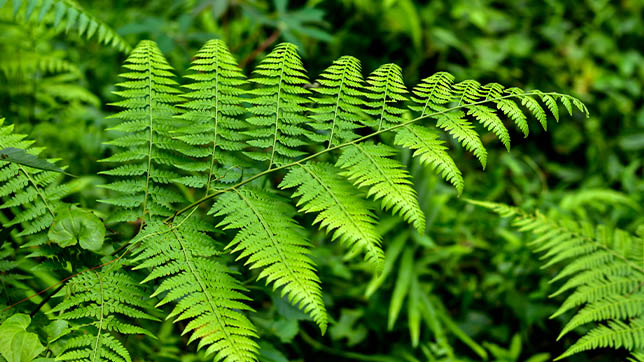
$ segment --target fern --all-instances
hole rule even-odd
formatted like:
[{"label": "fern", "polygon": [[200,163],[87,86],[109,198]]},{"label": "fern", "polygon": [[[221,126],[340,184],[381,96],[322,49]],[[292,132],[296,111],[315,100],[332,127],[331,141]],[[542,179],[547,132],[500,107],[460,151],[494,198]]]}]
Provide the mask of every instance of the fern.
[{"label": "fern", "polygon": [[150,332],[129,322],[129,319],[140,319],[157,320],[147,312],[151,307],[146,295],[141,291],[138,282],[122,272],[89,272],[75,277],[57,294],[65,299],[50,311],[58,319],[75,322],[62,332],[58,338],[69,337],[65,340],[63,349],[57,356],[56,360],[71,361],[102,361],[131,362],[131,357],[117,336],[121,334],[146,334],[154,338]]},{"label": "fern", "polygon": [[247,263],[252,268],[264,268],[259,274],[258,279],[264,278],[276,288],[281,288],[282,295],[286,295],[291,303],[298,306],[313,318],[323,333],[326,331],[328,320],[322,297],[320,282],[315,270],[315,265],[308,255],[310,246],[303,229],[292,220],[295,210],[288,204],[267,192],[246,188],[223,195],[213,206],[210,213],[224,218],[217,226],[226,229],[239,229],[235,237],[226,248],[240,253],[239,258],[248,258]]},{"label": "fern", "polygon": [[183,220],[175,225],[167,225],[160,223],[149,224],[134,241],[142,244],[133,260],[137,265],[136,269],[151,268],[150,275],[142,282],[147,282],[162,279],[152,297],[159,295],[163,296],[157,307],[172,302],[177,304],[166,318],[175,318],[175,322],[187,321],[183,334],[192,333],[189,342],[199,339],[199,348],[207,347],[207,353],[215,353],[215,360],[236,361],[254,361],[259,347],[253,339],[257,337],[255,328],[241,311],[250,310],[244,303],[249,298],[242,294],[245,290],[231,274],[227,267],[212,258],[219,253],[215,247],[214,242],[205,232],[212,230],[199,223]]},{"label": "fern", "polygon": [[[66,32],[73,31],[82,37],[89,39],[96,36],[99,42],[113,47],[123,52],[128,52],[132,49],[125,40],[106,24],[93,15],[84,10],[76,1],[70,0],[12,0],[12,5],[13,17],[17,18],[20,13],[25,15],[19,19],[26,21],[32,21],[36,23],[41,23],[50,20],[55,28],[61,28]],[[0,0],[0,10],[8,3],[8,0]],[[54,19],[47,19],[50,17]]]},{"label": "fern", "polygon": [[192,165],[175,150],[186,149],[186,144],[172,137],[177,127],[177,120],[173,117],[179,113],[175,105],[180,99],[180,91],[174,87],[178,84],[173,79],[172,68],[167,62],[156,45],[150,41],[143,41],[134,49],[123,66],[131,71],[120,75],[127,80],[119,85],[122,90],[115,93],[124,99],[112,104],[124,109],[112,117],[122,120],[109,130],[125,133],[106,143],[124,149],[101,161],[121,164],[101,174],[121,177],[124,179],[102,186],[107,189],[119,192],[120,196],[104,200],[103,202],[120,207],[119,211],[110,216],[109,222],[130,221],[141,218],[145,220],[172,215],[173,205],[183,201],[183,196],[164,186],[173,180],[180,178],[180,174],[169,166],[188,168]]},{"label": "fern", "polygon": [[381,240],[375,228],[375,216],[369,206],[356,191],[351,184],[339,176],[339,170],[330,164],[319,163],[309,163],[296,166],[286,175],[280,185],[282,189],[298,187],[291,197],[299,197],[298,205],[300,211],[319,213],[315,220],[321,227],[331,233],[334,239],[339,239],[351,248],[353,254],[364,253],[367,261],[381,268],[384,257],[381,247]]},{"label": "fern", "polygon": [[401,105],[407,98],[407,92],[402,76],[402,70],[398,65],[390,63],[383,65],[374,71],[367,79],[366,96],[368,100],[365,104],[368,108],[363,110],[372,116],[373,120],[371,126],[378,131],[403,122],[404,109]]},{"label": "fern", "polygon": [[221,40],[211,40],[198,52],[190,69],[197,73],[186,76],[194,82],[184,86],[190,91],[183,96],[190,101],[180,105],[186,110],[177,116],[189,122],[185,128],[175,131],[182,135],[175,137],[194,147],[187,150],[186,155],[199,158],[199,166],[192,168],[199,171],[198,175],[184,177],[180,180],[185,185],[193,187],[205,187],[207,194],[215,180],[228,181],[227,174],[230,167],[240,167],[243,163],[233,153],[245,148],[245,138],[240,131],[246,128],[246,123],[238,118],[245,111],[242,105],[244,89],[247,85],[246,77],[237,66],[235,59]]},{"label": "fern", "polygon": [[361,127],[364,120],[363,114],[364,94],[362,90],[364,83],[360,61],[352,56],[343,56],[337,60],[321,74],[316,83],[320,85],[311,89],[320,96],[312,98],[316,105],[311,117],[318,122],[312,125],[314,129],[329,132],[325,139],[328,148],[357,138],[355,130]]},{"label": "fern", "polygon": [[598,348],[623,348],[635,352],[644,348],[644,270],[642,263],[644,256],[644,239],[629,234],[619,229],[612,230],[602,225],[594,226],[590,224],[570,221],[555,221],[539,213],[531,215],[506,205],[483,202],[473,202],[478,205],[491,209],[505,217],[513,217],[515,226],[521,231],[534,233],[538,236],[531,244],[537,252],[542,252],[546,267],[563,263],[564,265],[551,282],[565,281],[553,295],[555,296],[572,291],[559,309],[553,314],[552,318],[565,314],[572,310],[577,311],[560,333],[559,339],[578,327],[592,323],[599,323],[587,332],[563,354],[557,359],[562,359],[581,352]]},{"label": "fern", "polygon": [[415,191],[412,186],[411,177],[400,162],[391,157],[396,155],[396,150],[383,144],[376,144],[367,143],[348,146],[338,160],[336,165],[346,170],[341,174],[358,187],[369,187],[368,196],[373,196],[377,199],[382,199],[383,209],[391,209],[395,213],[399,214],[408,221],[420,232],[424,232],[425,226],[425,217],[418,203]]},{"label": "fern", "polygon": [[[56,211],[62,204],[61,199],[73,191],[74,185],[70,183],[60,183],[61,173],[37,169],[0,159],[0,198],[4,199],[0,209],[10,209],[15,216],[11,221],[4,224],[5,227],[11,227],[15,225],[22,225],[22,230],[16,236],[32,236],[31,241],[25,245],[32,246],[41,245],[48,241],[46,231],[52,223],[56,215]],[[43,148],[33,147],[34,141],[27,139],[25,135],[14,133],[14,125],[4,125],[4,119],[0,117],[0,150],[11,147],[26,150],[29,154],[38,155],[43,152]]]},{"label": "fern", "polygon": [[248,151],[244,153],[255,160],[268,161],[268,170],[276,164],[286,163],[290,160],[303,156],[304,152],[298,149],[308,143],[307,137],[313,134],[305,128],[310,119],[304,115],[307,109],[304,104],[308,102],[307,96],[310,92],[302,86],[309,82],[303,66],[294,44],[282,43],[275,48],[256,68],[253,72],[255,76],[250,81],[261,86],[248,92],[255,97],[248,99],[252,106],[248,110],[253,116],[245,120],[255,127],[245,132],[250,139],[246,142],[251,146],[268,151]]},{"label": "fern", "polygon": [[[583,104],[568,95],[507,89],[495,84],[484,85],[472,80],[455,83],[452,75],[442,72],[426,78],[409,93],[397,64],[382,65],[363,81],[359,60],[342,56],[311,85],[294,44],[280,44],[257,66],[248,82],[223,41],[214,40],[207,43],[194,58],[185,94],[174,79],[173,70],[153,41],[143,41],[128,55],[119,87],[114,126],[115,138],[107,142],[112,154],[103,161],[112,167],[100,173],[113,179],[103,187],[110,192],[103,202],[110,205],[107,223],[140,221],[139,230],[119,259],[133,252],[125,262],[150,273],[144,281],[154,288],[159,307],[174,304],[167,317],[181,323],[186,334],[217,361],[256,361],[259,333],[247,317],[246,291],[222,254],[234,253],[286,299],[306,313],[325,332],[329,321],[307,231],[295,219],[298,213],[313,214],[313,223],[347,247],[349,256],[363,255],[369,265],[380,271],[386,269],[376,206],[396,214],[422,232],[426,223],[409,174],[396,146],[408,148],[421,164],[431,167],[461,193],[464,185],[463,176],[451,156],[441,129],[474,154],[485,168],[488,157],[477,125],[495,134],[509,148],[509,132],[503,122],[505,114],[527,131],[527,119],[522,106],[542,121],[542,102],[550,112],[558,112],[557,101],[569,111],[573,105],[585,112]],[[53,312],[74,323],[70,330],[83,332],[70,339],[61,359],[130,361],[117,333],[145,333],[128,320],[151,317],[141,290],[125,272],[104,271],[77,275],[62,293],[68,296]],[[1,163],[0,196],[13,198],[5,207],[25,208],[12,223],[22,223],[25,235],[46,230],[54,219],[48,203],[59,203],[69,186],[58,186],[51,171],[21,169],[21,165]],[[39,154],[23,136],[11,135],[12,127],[0,127],[0,146],[21,148]],[[59,1],[54,16],[72,28],[78,23],[67,1]],[[432,303],[411,291],[408,308],[430,314]],[[589,320],[614,316],[609,312],[589,313]],[[206,220],[204,203],[215,200],[208,213],[218,221]],[[230,241],[222,248],[210,235]],[[389,317],[395,320],[400,307],[393,307]],[[413,327],[412,338],[418,340],[418,328]],[[629,309],[628,316],[638,315],[639,310]],[[448,328],[455,334],[463,332],[454,326]],[[433,326],[436,317],[427,316]]]}]

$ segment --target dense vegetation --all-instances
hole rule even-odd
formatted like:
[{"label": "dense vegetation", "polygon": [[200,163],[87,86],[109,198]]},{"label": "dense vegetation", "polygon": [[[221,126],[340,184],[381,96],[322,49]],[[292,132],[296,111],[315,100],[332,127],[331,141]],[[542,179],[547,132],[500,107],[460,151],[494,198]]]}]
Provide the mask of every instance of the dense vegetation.
[{"label": "dense vegetation", "polygon": [[0,0],[0,241],[0,361],[42,361],[288,361],[545,361],[557,358],[573,361],[644,361],[644,238],[643,195],[644,108],[642,102],[644,58],[639,51],[642,1],[528,1],[520,2],[466,1],[248,1],[209,0],[153,1]]}]

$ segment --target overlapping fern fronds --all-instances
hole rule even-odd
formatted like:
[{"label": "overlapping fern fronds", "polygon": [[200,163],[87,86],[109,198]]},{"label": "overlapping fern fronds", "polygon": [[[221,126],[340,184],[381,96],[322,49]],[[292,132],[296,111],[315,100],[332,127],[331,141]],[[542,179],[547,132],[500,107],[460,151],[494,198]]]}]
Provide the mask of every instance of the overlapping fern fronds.
[{"label": "overlapping fern fronds", "polygon": [[[73,183],[61,183],[62,173],[32,168],[24,165],[3,160],[0,157],[0,198],[2,202],[0,209],[8,209],[16,216],[3,227],[10,227],[20,224],[22,229],[17,236],[31,236],[30,246],[40,245],[48,241],[46,231],[53,222],[56,211],[62,204],[61,199],[73,191],[74,187]],[[43,148],[33,146],[34,142],[22,134],[14,133],[14,125],[4,125],[5,120],[0,117],[0,149],[11,148],[26,150],[29,154],[38,155],[43,152]]]},{"label": "overlapping fern fronds", "polygon": [[636,353],[644,348],[644,238],[602,225],[595,226],[588,223],[565,220],[553,220],[540,213],[527,214],[518,209],[500,204],[481,202],[473,203],[493,210],[503,216],[513,218],[514,225],[521,231],[534,233],[536,237],[530,244],[536,252],[543,253],[544,267],[559,265],[563,266],[551,282],[563,283],[551,296],[569,294],[559,309],[553,314],[552,318],[576,311],[560,333],[559,339],[581,326],[592,324],[589,330],[557,359],[562,359],[584,351],[600,348],[623,348]]},{"label": "overlapping fern fronds", "polygon": [[236,361],[254,361],[259,347],[254,340],[257,336],[256,329],[242,311],[251,310],[244,302],[249,298],[242,293],[246,291],[234,277],[227,266],[216,261],[215,257],[220,254],[214,241],[205,232],[213,231],[212,227],[205,227],[203,222],[193,222],[189,220],[183,220],[174,225],[166,225],[162,223],[149,224],[133,242],[142,242],[142,247],[138,248],[134,260],[137,269],[146,268],[151,270],[149,275],[143,282],[160,281],[151,297],[162,296],[159,306],[172,302],[176,304],[167,318],[174,318],[176,322],[187,321],[183,334],[191,333],[189,343],[199,339],[198,348],[207,348],[207,353],[215,353],[215,360]]},{"label": "overlapping fern fronds", "polygon": [[131,49],[130,45],[114,30],[95,16],[85,11],[75,0],[11,0],[12,6],[11,11],[6,5],[11,1],[7,0],[0,0],[0,10],[13,12],[13,17],[18,20],[40,24],[41,23],[51,23],[54,28],[62,29],[67,32],[72,31],[82,37],[89,39],[95,36],[100,43],[111,46],[123,52],[129,52]]},{"label": "overlapping fern fronds", "polygon": [[120,75],[127,80],[118,84],[122,90],[115,93],[124,99],[113,104],[124,109],[112,117],[119,119],[120,123],[109,130],[121,132],[119,137],[106,143],[124,149],[101,161],[120,164],[102,174],[121,177],[121,181],[113,182],[103,187],[117,192],[121,195],[102,201],[116,206],[121,209],[110,216],[110,221],[132,221],[140,218],[147,219],[172,215],[175,204],[183,201],[182,195],[165,185],[180,177],[179,168],[190,168],[194,165],[176,151],[185,149],[187,145],[183,142],[174,138],[174,132],[178,127],[178,120],[173,117],[180,112],[175,105],[181,100],[179,90],[175,88],[177,82],[173,79],[172,68],[167,62],[154,42],[142,41],[133,51],[126,61],[124,67],[130,71]]},{"label": "overlapping fern fronds", "polygon": [[[486,155],[477,126],[491,131],[509,148],[509,133],[503,121],[506,115],[523,129],[528,119],[522,105],[541,122],[545,113],[541,103],[559,119],[557,102],[570,111],[573,104],[585,112],[584,106],[574,98],[556,93],[528,92],[469,81],[454,84],[454,77],[444,71],[425,79],[409,93],[403,81],[401,68],[393,64],[382,65],[363,82],[359,60],[342,56],[311,85],[295,45],[281,43],[258,65],[248,83],[222,40],[209,41],[195,56],[186,95],[177,89],[170,67],[153,42],[140,42],[126,62],[125,82],[120,84],[120,123],[112,128],[122,134],[110,143],[120,149],[105,161],[119,164],[103,174],[117,176],[120,180],[104,186],[120,194],[105,201],[117,207],[111,221],[143,219],[146,226],[133,242],[142,246],[136,249],[135,265],[152,270],[146,281],[154,284],[162,304],[176,302],[171,317],[187,321],[185,331],[218,360],[255,360],[257,331],[241,311],[246,311],[244,290],[226,264],[216,259],[221,252],[230,252],[258,271],[258,275],[311,317],[324,332],[329,320],[322,298],[322,290],[310,250],[312,246],[305,231],[294,219],[298,211],[314,214],[314,224],[349,248],[349,255],[364,254],[367,262],[379,270],[383,264],[382,237],[377,230],[377,205],[370,197],[423,232],[426,220],[416,198],[413,182],[389,137],[379,137],[386,132],[394,132],[393,144],[410,149],[419,162],[432,168],[462,193],[463,177],[451,156],[441,128],[486,165]],[[202,202],[215,201],[210,211],[217,221],[207,228],[198,215]],[[220,250],[207,232],[234,230],[226,247]],[[206,196],[185,205],[178,206],[205,188]]]},{"label": "overlapping fern fronds", "polygon": [[302,212],[318,214],[314,222],[331,234],[334,239],[338,239],[349,247],[354,254],[364,253],[367,261],[381,269],[384,258],[384,254],[381,247],[381,238],[375,228],[376,218],[370,206],[350,183],[339,175],[342,172],[331,164],[310,162],[295,167],[285,176],[279,187],[284,188],[297,188],[292,197],[299,198],[297,205]]},{"label": "overlapping fern fronds", "polygon": [[181,179],[183,184],[193,187],[205,187],[209,191],[214,181],[230,181],[229,173],[231,168],[242,166],[239,157],[235,157],[235,152],[245,149],[243,130],[248,127],[240,117],[245,111],[242,105],[244,92],[247,85],[246,77],[238,67],[236,61],[222,40],[211,40],[197,53],[190,69],[196,73],[185,76],[193,83],[183,86],[190,91],[183,95],[188,101],[180,106],[186,110],[178,116],[187,121],[186,129],[179,129],[177,138],[192,146],[184,151],[188,155],[198,159],[199,166],[193,168],[199,171],[197,175],[187,176]]},{"label": "overlapping fern fronds", "polygon": [[249,91],[253,97],[247,101],[253,105],[247,110],[253,115],[245,120],[254,127],[244,133],[249,137],[247,144],[256,149],[244,153],[253,159],[261,161],[268,161],[268,170],[278,164],[283,164],[306,154],[300,148],[310,143],[309,138],[315,134],[307,128],[310,120],[306,115],[309,91],[303,86],[309,83],[303,65],[295,45],[287,43],[282,43],[263,59],[253,72],[254,76],[249,80],[259,86]]},{"label": "overlapping fern fronds", "polygon": [[311,246],[304,229],[293,220],[295,211],[293,207],[271,193],[250,188],[246,188],[222,195],[213,206],[210,213],[223,218],[217,226],[226,229],[235,229],[239,230],[226,248],[235,253],[239,252],[238,259],[247,259],[246,264],[250,264],[250,268],[262,268],[257,279],[266,279],[267,283],[272,283],[275,289],[281,288],[281,294],[286,296],[291,303],[310,315],[324,333],[327,327],[328,319],[322,296],[320,281],[316,273],[315,265],[309,256]]},{"label": "overlapping fern fronds", "polygon": [[49,312],[57,318],[71,323],[57,338],[65,338],[63,349],[55,359],[66,361],[98,361],[131,362],[131,357],[119,339],[119,335],[140,334],[146,334],[155,339],[149,331],[135,324],[131,320],[142,319],[157,320],[147,312],[152,308],[150,301],[142,290],[140,284],[130,276],[122,272],[102,271],[84,273],[75,277],[56,295],[65,298]]}]

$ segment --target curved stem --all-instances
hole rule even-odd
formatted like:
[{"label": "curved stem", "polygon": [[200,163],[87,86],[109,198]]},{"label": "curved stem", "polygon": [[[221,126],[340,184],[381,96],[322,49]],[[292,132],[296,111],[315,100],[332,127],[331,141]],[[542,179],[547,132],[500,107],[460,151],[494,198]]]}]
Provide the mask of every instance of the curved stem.
[{"label": "curved stem", "polygon": [[356,144],[365,140],[381,134],[387,132],[410,125],[421,120],[433,117],[463,108],[510,98],[520,98],[526,96],[548,94],[563,97],[568,96],[555,92],[551,92],[545,93],[528,92],[521,94],[513,94],[500,97],[467,104],[468,105],[459,105],[436,112],[418,117],[408,121],[386,128],[377,131],[356,139],[331,147],[310,155],[300,160],[285,164],[281,166],[268,169],[229,187],[219,190],[196,201],[177,211],[171,216],[163,221],[169,221],[204,202],[208,201],[223,193],[232,191],[257,179],[271,173],[298,165],[334,150],[343,148],[350,145]]}]

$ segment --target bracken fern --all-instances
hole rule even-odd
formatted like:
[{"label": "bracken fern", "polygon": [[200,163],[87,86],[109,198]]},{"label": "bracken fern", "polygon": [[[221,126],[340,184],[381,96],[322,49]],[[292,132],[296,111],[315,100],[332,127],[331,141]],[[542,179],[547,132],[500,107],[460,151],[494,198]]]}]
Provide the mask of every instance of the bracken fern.
[{"label": "bracken fern", "polygon": [[567,297],[561,306],[550,318],[553,318],[576,311],[560,333],[559,339],[581,326],[592,323],[594,325],[557,359],[562,359],[581,352],[598,348],[625,348],[633,353],[632,358],[637,361],[644,348],[644,257],[644,235],[635,236],[618,229],[611,229],[603,225],[595,226],[585,222],[578,222],[567,220],[553,220],[540,213],[528,214],[516,208],[500,204],[476,201],[475,204],[488,208],[505,217],[513,217],[513,223],[520,231],[533,233],[537,236],[530,244],[536,252],[542,253],[545,268],[555,265],[563,265],[551,282],[564,282],[552,295],[553,297],[567,293]]},{"label": "bracken fern", "polygon": [[[115,179],[103,186],[110,195],[102,201],[112,206],[106,223],[137,222],[139,232],[124,247],[118,262],[148,274],[144,281],[155,289],[150,297],[159,298],[157,308],[173,303],[167,317],[182,322],[184,334],[219,361],[254,361],[258,355],[257,331],[246,314],[252,313],[244,286],[237,279],[236,268],[221,254],[232,253],[291,303],[302,310],[325,332],[329,319],[323,300],[323,291],[312,256],[312,236],[299,214],[311,214],[314,223],[330,238],[347,247],[349,256],[364,255],[365,262],[375,270],[384,269],[383,239],[377,228],[379,209],[397,214],[421,232],[425,230],[425,217],[417,199],[412,177],[400,160],[399,147],[409,149],[421,164],[432,168],[461,193],[465,182],[451,155],[442,128],[485,166],[488,158],[476,124],[496,135],[505,147],[510,148],[509,132],[503,121],[507,116],[527,135],[528,125],[523,106],[545,127],[545,108],[559,120],[558,103],[571,113],[573,105],[586,113],[583,103],[565,94],[507,89],[495,83],[484,85],[472,80],[456,83],[450,73],[440,72],[422,80],[410,93],[405,85],[399,65],[383,64],[364,80],[359,60],[349,56],[341,57],[311,84],[294,44],[281,43],[259,63],[248,80],[223,42],[213,39],[195,55],[184,93],[174,79],[173,70],[153,41],[143,41],[128,55],[117,93],[115,138],[107,142],[112,154],[102,161],[112,166],[100,174]],[[59,358],[86,360],[130,360],[115,333],[146,333],[133,323],[116,321],[151,317],[150,308],[128,272],[102,268],[72,278],[62,302],[53,311],[60,318],[73,322],[78,316],[91,319],[82,328],[87,334],[76,338]],[[62,197],[46,170],[21,172],[20,165],[5,163],[0,164],[2,196],[29,194],[16,200],[37,200],[38,212],[17,212],[13,224],[22,223],[26,235],[48,228],[56,214],[45,206]],[[10,141],[0,141],[3,147],[29,148],[31,144],[4,126],[0,130]],[[107,284],[120,288],[118,292],[105,292]],[[133,300],[122,299],[129,292],[137,297]],[[201,207],[210,200],[215,202],[209,209]],[[22,172],[21,182],[12,180]],[[27,175],[36,177],[30,185]],[[75,24],[66,10],[69,23]],[[22,201],[9,206],[24,206]]]}]

